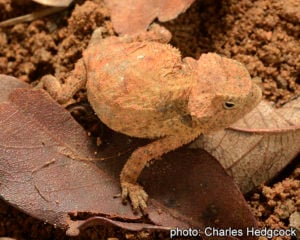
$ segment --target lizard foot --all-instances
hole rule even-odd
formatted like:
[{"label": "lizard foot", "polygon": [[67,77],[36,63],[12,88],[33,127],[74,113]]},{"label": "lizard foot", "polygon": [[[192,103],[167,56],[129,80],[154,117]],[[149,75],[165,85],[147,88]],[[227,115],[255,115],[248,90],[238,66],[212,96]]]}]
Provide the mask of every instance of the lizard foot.
[{"label": "lizard foot", "polygon": [[134,213],[137,213],[139,207],[141,209],[144,214],[146,209],[147,205],[146,203],[148,199],[148,195],[143,189],[140,185],[130,183],[126,182],[122,182],[124,183],[121,183],[122,191],[122,202],[125,203],[127,202],[127,198],[128,196],[130,200],[133,208]]},{"label": "lizard foot", "polygon": [[58,100],[61,94],[61,84],[57,78],[52,75],[48,74],[48,75],[43,76],[38,84],[35,88],[38,89],[43,89],[47,91],[51,96],[53,99]]}]

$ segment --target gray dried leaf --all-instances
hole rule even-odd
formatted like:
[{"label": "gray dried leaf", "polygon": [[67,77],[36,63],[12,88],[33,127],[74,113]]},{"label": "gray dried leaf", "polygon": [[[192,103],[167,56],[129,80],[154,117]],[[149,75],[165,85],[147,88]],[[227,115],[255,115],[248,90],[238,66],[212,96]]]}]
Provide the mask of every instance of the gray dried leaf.
[{"label": "gray dried leaf", "polygon": [[203,148],[220,161],[220,162],[229,174],[235,178],[243,193],[250,191],[263,182],[270,180],[280,172],[300,151],[300,97],[285,105],[282,109],[273,109],[268,102],[262,102],[251,112],[228,129],[212,134],[206,136],[202,136],[193,143],[190,147],[197,148]]}]

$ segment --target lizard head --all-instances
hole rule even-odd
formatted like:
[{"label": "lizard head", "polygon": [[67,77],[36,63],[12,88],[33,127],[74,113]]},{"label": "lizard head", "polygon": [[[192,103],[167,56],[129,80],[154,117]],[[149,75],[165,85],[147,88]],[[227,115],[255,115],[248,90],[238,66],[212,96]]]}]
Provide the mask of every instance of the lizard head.
[{"label": "lizard head", "polygon": [[262,93],[260,88],[253,82],[245,66],[235,60],[229,59],[213,53],[209,53],[207,54],[203,54],[197,62],[196,71],[195,73],[197,77],[191,91],[188,102],[188,108],[193,120],[195,120],[201,129],[203,133],[207,133],[225,128],[235,122],[249,112],[260,102]]}]

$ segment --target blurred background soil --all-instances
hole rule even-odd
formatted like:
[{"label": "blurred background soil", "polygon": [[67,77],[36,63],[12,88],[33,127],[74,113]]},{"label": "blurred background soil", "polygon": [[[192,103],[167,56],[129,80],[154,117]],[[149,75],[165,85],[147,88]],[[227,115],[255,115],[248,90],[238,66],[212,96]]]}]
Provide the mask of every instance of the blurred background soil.
[{"label": "blurred background soil", "polygon": [[[183,14],[173,21],[162,24],[172,32],[173,36],[171,44],[180,49],[183,56],[191,56],[197,58],[204,52],[215,52],[240,61],[246,65],[252,77],[259,77],[262,81],[264,98],[274,103],[274,106],[279,107],[300,95],[300,0],[259,0],[255,1],[245,0],[230,0],[226,1],[210,0],[202,1],[198,0]],[[81,56],[83,51],[86,47],[94,29],[101,26],[105,28],[107,36],[114,34],[110,20],[109,12],[104,6],[101,0],[88,1],[78,0],[70,7],[65,10],[47,17],[25,23],[21,23],[8,27],[0,28],[0,73],[14,76],[34,85],[46,74],[54,74],[60,78],[65,78],[73,68],[74,64]],[[265,226],[271,228],[288,228],[290,214],[300,209],[300,168],[299,157],[276,179],[267,185],[263,185],[247,198],[261,227]],[[12,237],[18,239],[69,239],[62,230],[56,229],[48,224],[32,218],[1,201],[0,202],[0,236]],[[111,228],[93,227],[74,239],[130,239],[164,239],[163,236],[144,233],[134,234]],[[0,21],[37,11],[41,11],[44,7],[31,1],[9,0],[0,0]],[[292,239],[287,237],[273,239]],[[84,97],[84,93],[77,96]]]}]

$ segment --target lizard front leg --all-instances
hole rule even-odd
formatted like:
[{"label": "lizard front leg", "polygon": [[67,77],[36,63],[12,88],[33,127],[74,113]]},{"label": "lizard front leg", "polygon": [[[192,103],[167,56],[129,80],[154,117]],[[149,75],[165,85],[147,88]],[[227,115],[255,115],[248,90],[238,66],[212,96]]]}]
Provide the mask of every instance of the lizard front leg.
[{"label": "lizard front leg", "polygon": [[134,211],[136,213],[139,207],[144,213],[147,206],[148,195],[147,194],[140,185],[137,184],[137,179],[149,160],[156,159],[164,154],[192,141],[200,134],[195,132],[194,133],[182,135],[168,136],[161,139],[155,141],[145,146],[141,147],[134,151],[130,157],[127,161],[121,172],[120,177],[121,186],[122,190],[122,201],[125,202],[128,196],[130,200]]},{"label": "lizard front leg", "polygon": [[46,90],[54,99],[60,103],[65,103],[72,98],[75,93],[86,85],[86,71],[83,59],[80,59],[75,65],[74,69],[70,75],[65,81],[63,84],[55,77],[52,75],[47,75],[43,76],[36,88],[42,88]]}]

